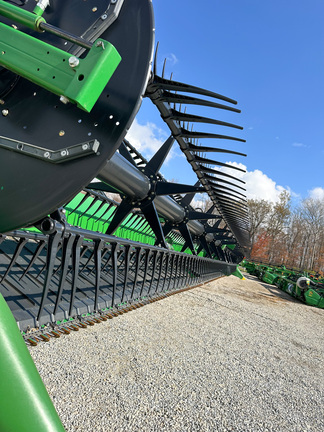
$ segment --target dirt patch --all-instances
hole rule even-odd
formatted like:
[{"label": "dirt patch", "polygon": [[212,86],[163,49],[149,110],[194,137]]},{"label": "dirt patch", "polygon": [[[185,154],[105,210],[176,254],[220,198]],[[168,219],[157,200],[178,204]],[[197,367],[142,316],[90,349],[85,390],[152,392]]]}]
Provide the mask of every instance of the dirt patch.
[{"label": "dirt patch", "polygon": [[240,299],[249,302],[267,305],[282,306],[286,304],[294,299],[274,286],[266,284],[260,283],[256,280],[247,279],[241,280],[234,276],[231,276],[219,279],[207,284],[202,288],[206,291],[213,292],[220,294],[224,294],[229,297]]}]

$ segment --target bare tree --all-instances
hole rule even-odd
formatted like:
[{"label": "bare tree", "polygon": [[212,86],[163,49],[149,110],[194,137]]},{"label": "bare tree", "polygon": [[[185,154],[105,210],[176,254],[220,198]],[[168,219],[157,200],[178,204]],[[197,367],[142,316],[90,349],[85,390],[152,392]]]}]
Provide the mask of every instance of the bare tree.
[{"label": "bare tree", "polygon": [[280,196],[277,202],[273,204],[263,200],[248,200],[248,204],[251,223],[250,235],[253,243],[252,258],[261,260],[276,264],[283,264],[293,267],[301,268],[309,270],[324,271],[324,200],[309,198],[304,200],[295,208],[291,210],[291,203],[289,193],[283,192]]},{"label": "bare tree", "polygon": [[272,208],[272,204],[266,200],[248,199],[247,202],[248,209],[250,222],[250,230],[249,230],[251,241],[252,248],[257,238],[261,233],[262,231],[266,229],[268,222],[269,216],[271,212]]}]

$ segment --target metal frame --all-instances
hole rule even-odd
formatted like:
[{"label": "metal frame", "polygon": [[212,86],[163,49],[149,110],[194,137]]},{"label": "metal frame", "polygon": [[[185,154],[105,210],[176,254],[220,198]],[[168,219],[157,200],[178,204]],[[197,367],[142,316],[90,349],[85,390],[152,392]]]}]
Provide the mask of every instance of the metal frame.
[{"label": "metal frame", "polygon": [[22,331],[73,317],[78,318],[87,313],[99,313],[115,307],[136,302],[168,292],[196,285],[215,278],[233,273],[237,265],[160,248],[86,230],[49,219],[43,222],[42,228],[52,232],[48,234],[36,233],[25,231],[16,231],[0,236],[0,272],[1,278],[0,289]]}]

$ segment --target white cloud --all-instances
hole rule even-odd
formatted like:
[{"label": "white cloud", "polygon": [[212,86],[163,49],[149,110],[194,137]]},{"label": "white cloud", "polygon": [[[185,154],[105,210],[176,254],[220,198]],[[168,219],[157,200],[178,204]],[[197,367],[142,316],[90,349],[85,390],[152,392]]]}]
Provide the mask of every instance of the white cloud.
[{"label": "white cloud", "polygon": [[166,58],[167,59],[167,63],[168,61],[172,66],[176,64],[179,60],[178,59],[174,53],[169,53],[171,54],[168,54]]},{"label": "white cloud", "polygon": [[[165,131],[158,127],[153,123],[147,122],[144,126],[138,123],[137,119],[135,119],[130,128],[126,136],[126,138],[145,158],[149,159],[155,154],[165,141],[168,137],[168,135]],[[166,162],[171,159],[174,155],[174,151],[172,149],[167,157]]]},{"label": "white cloud", "polygon": [[[246,171],[245,173],[235,170],[228,168],[222,168],[221,170],[245,182],[245,185],[240,182],[236,182],[235,180],[229,179],[228,180],[235,183],[239,186],[246,188],[246,194],[247,198],[256,199],[264,199],[268,201],[276,202],[278,199],[281,192],[288,190],[291,194],[292,192],[288,187],[284,187],[279,185],[260,170],[257,169],[253,171]],[[231,162],[227,162],[227,164],[246,170],[246,166],[241,163]]]},{"label": "white cloud", "polygon": [[[263,199],[274,202],[277,201],[281,192],[288,190],[292,196],[297,196],[289,188],[279,185],[260,170],[247,171],[245,164],[234,162],[226,162],[230,165],[245,170],[246,172],[238,171],[230,168],[222,167],[217,169],[244,181],[246,185],[233,179],[224,177],[223,179],[238,185],[238,186],[246,188],[246,194],[247,198],[259,199]],[[162,145],[168,137],[167,133],[153,123],[148,122],[144,125],[139,124],[136,118],[126,136],[126,138],[145,158],[150,159]],[[175,149],[176,143],[167,157],[166,162],[172,158],[177,156]],[[311,192],[314,194],[324,194],[324,189],[320,188],[316,188]],[[195,205],[199,207],[204,203],[197,196]],[[238,192],[245,193],[241,189],[237,189]],[[222,184],[225,186],[233,187],[231,185]],[[185,156],[181,152],[181,157]],[[185,161],[180,163],[186,163]]]},{"label": "white cloud", "polygon": [[303,147],[307,147],[305,144],[297,142],[294,142],[292,145],[292,146],[302,148]]},{"label": "white cloud", "polygon": [[320,187],[316,187],[309,191],[309,196],[314,199],[324,200],[324,188]]}]

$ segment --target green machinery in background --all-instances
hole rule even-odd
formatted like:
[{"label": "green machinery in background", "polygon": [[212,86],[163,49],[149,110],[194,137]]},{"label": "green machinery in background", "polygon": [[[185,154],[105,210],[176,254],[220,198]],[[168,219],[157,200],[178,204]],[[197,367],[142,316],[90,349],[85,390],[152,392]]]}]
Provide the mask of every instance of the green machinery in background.
[{"label": "green machinery in background", "polygon": [[[314,272],[302,271],[294,269],[288,269],[284,266],[273,266],[245,260],[241,263],[248,273],[258,277],[258,279],[266,283],[274,285],[306,304],[320,308],[324,308],[324,278]],[[306,279],[309,281],[304,288],[299,287],[298,279]]]}]

